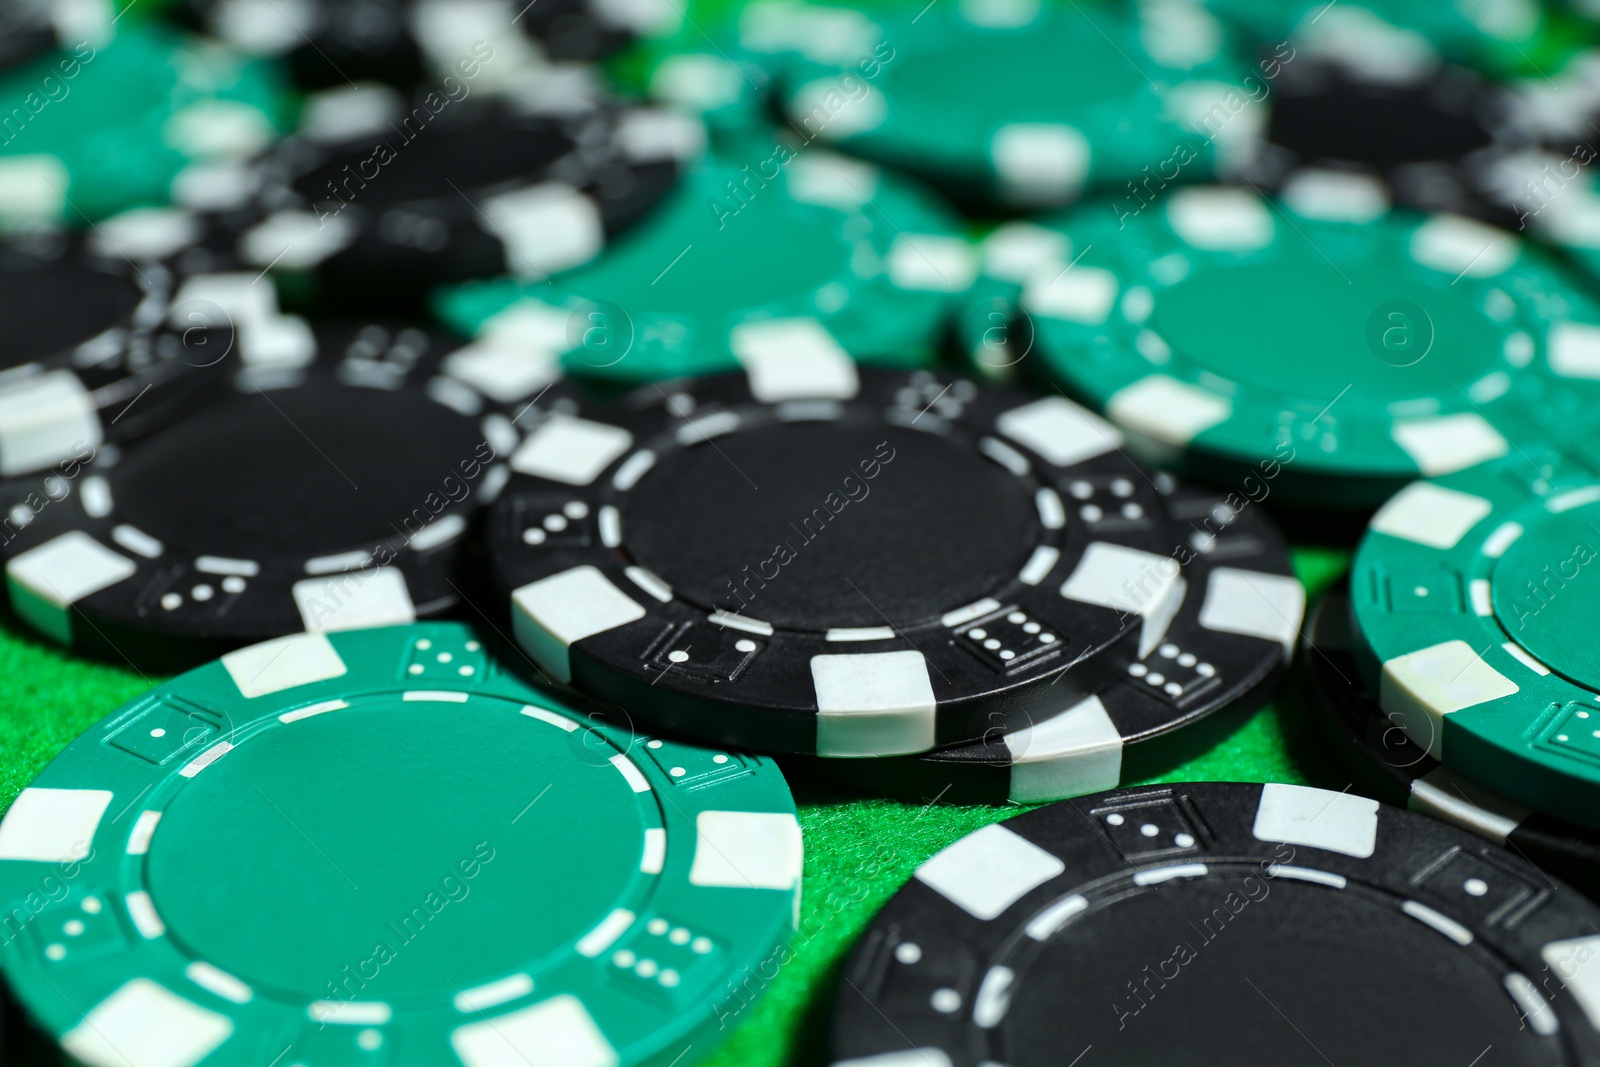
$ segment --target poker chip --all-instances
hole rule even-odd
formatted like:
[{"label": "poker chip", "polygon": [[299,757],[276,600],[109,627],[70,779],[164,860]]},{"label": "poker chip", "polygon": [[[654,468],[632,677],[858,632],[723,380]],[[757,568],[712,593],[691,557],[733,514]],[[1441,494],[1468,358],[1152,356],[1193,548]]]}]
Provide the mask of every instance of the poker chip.
[{"label": "poker chip", "polygon": [[[1037,241],[1018,243],[1009,276],[973,293],[1015,293],[1032,347],[1030,369],[1105,411],[1146,455],[1203,477],[1266,481],[1283,500],[1323,507],[1373,507],[1414,477],[1439,475],[1513,452],[1548,419],[1580,414],[1593,400],[1600,313],[1578,279],[1537,249],[1502,231],[1455,215],[1390,211],[1373,185],[1350,175],[1327,175],[1270,202],[1249,190],[1212,186],[1178,190],[1140,212],[1085,209],[1029,231]],[[1026,358],[1010,344],[993,348],[969,325],[979,363]]]},{"label": "poker chip", "polygon": [[0,476],[13,477],[63,462],[80,463],[91,459],[104,442],[126,441],[163,424],[208,391],[221,387],[236,343],[231,322],[199,326],[194,316],[209,309],[193,302],[191,295],[208,285],[207,267],[216,265],[196,243],[197,234],[180,219],[159,211],[134,211],[105,222],[91,231],[26,230],[0,239],[0,316],[10,327],[0,349]]},{"label": "poker chip", "polygon": [[1172,548],[1172,564],[1182,563],[1183,602],[1156,648],[1101,691],[1032,726],[912,757],[871,760],[828,760],[819,767],[890,795],[957,803],[1039,803],[1098,791],[1161,774],[1211,747],[1268,697],[1300,630],[1306,594],[1291,569],[1286,546],[1270,520],[1252,505],[1235,511],[1220,496],[1182,488],[1166,499],[1167,510],[1186,538]]},{"label": "poker chip", "polygon": [[[332,90],[312,101],[301,133],[284,141],[250,171],[195,184],[186,203],[201,207],[246,203],[263,217],[241,233],[237,252],[246,263],[283,272],[309,272],[329,309],[347,314],[354,307],[414,313],[432,285],[500,274],[539,279],[591,259],[611,238],[644,216],[674,186],[681,166],[700,151],[704,131],[691,120],[665,111],[609,105],[589,97],[544,99],[422,96],[409,108],[395,92],[372,89]],[[544,90],[586,92],[593,88],[581,80],[576,86],[554,80]]]},{"label": "poker chip", "polygon": [[313,89],[372,80],[403,87],[414,86],[424,73],[423,56],[409,28],[406,0],[185,0],[175,12],[192,26],[246,54],[282,62],[296,86]]},{"label": "poker chip", "polygon": [[746,372],[644,387],[624,399],[544,420],[511,458],[512,477],[490,520],[489,553],[499,584],[510,597],[516,641],[553,679],[611,700],[668,729],[774,751],[840,756],[891,755],[973,740],[1096,693],[1156,646],[1182,601],[1182,583],[1167,554],[1184,534],[1167,516],[1154,480],[1124,455],[1115,429],[1061,397],[1034,399],[932,372],[864,369],[843,358],[803,358],[779,345],[750,361]]},{"label": "poker chip", "polygon": [[[1204,177],[1246,137],[1253,112],[1225,103],[1240,91],[1246,71],[1218,23],[1201,6],[1182,2],[1148,3],[1132,13],[1111,5],[1065,6],[1013,0],[970,0],[873,20],[836,21],[839,37],[821,37],[779,68],[781,101],[786,120],[808,140],[820,139],[854,155],[910,170],[966,203],[982,207],[1033,208],[1072,201],[1086,188],[1142,180],[1151,167],[1180,167],[1194,180]],[[1211,136],[1205,135],[1207,118],[1219,108],[1231,118]]]},{"label": "poker chip", "polygon": [[1600,744],[1594,695],[1600,684],[1592,657],[1589,571],[1600,492],[1593,425],[1563,444],[1570,455],[1530,444],[1507,458],[1407,486],[1375,513],[1354,559],[1351,581],[1354,652],[1363,681],[1397,728],[1446,767],[1523,805],[1593,828],[1600,828],[1600,772],[1594,756]]},{"label": "poker chip", "polygon": [[1297,52],[1336,50],[1356,41],[1364,44],[1374,70],[1387,63],[1397,70],[1418,53],[1433,53],[1457,62],[1502,65],[1534,48],[1547,18],[1537,0],[1491,0],[1484,2],[1440,3],[1429,0],[1356,0],[1329,7],[1320,0],[1206,0],[1206,6],[1237,26],[1242,33],[1258,41],[1290,42]]},{"label": "poker chip", "polygon": [[833,1062],[858,1067],[927,1063],[948,1067],[1061,1064],[1086,1053],[1120,1064],[1295,1063],[1458,1062],[1489,1054],[1506,1062],[1581,1064],[1600,1062],[1592,994],[1597,906],[1508,852],[1444,823],[1358,796],[1286,784],[1199,783],[1122,790],[1049,805],[970,833],[925,862],[871,922],[844,969],[833,1012]]},{"label": "poker chip", "polygon": [[0,113],[10,117],[0,136],[0,219],[10,229],[38,223],[81,225],[128,208],[167,202],[175,181],[191,169],[238,161],[259,152],[276,137],[285,98],[273,68],[203,41],[181,37],[147,25],[123,28],[112,41],[82,40],[0,77]]},{"label": "poker chip", "polygon": [[1509,849],[1595,898],[1600,892],[1600,833],[1510,802],[1441,765],[1391,720],[1363,684],[1350,646],[1348,590],[1340,589],[1325,595],[1311,611],[1301,648],[1319,715],[1318,720],[1359,780],[1376,798],[1449,822]]},{"label": "poker chip", "polygon": [[6,975],[31,1019],[79,1063],[254,1063],[268,1046],[287,1063],[492,1064],[564,1056],[570,1064],[661,1065],[719,1040],[718,1020],[753,996],[738,983],[788,941],[798,905],[802,845],[791,794],[770,759],[638,735],[528,686],[489,655],[470,627],[434,623],[331,634],[299,634],[242,649],[163,684],[101,720],[45,768],[0,821],[0,893],[14,931],[0,949]]},{"label": "poker chip", "polygon": [[1297,37],[1267,52],[1261,62],[1273,76],[1262,83],[1266,121],[1260,125],[1260,143],[1237,155],[1242,165],[1228,176],[1261,191],[1280,192],[1329,170],[1362,176],[1380,185],[1392,203],[1420,210],[1464,214],[1515,230],[1515,218],[1495,196],[1492,172],[1506,155],[1529,145],[1525,117],[1508,90],[1463,66],[1445,63],[1427,42],[1393,29],[1377,31],[1370,22],[1330,10],[1328,24],[1309,41]]},{"label": "poker chip", "polygon": [[56,51],[88,40],[99,46],[113,34],[116,19],[112,5],[104,0],[12,0],[0,10],[0,74]]},{"label": "poker chip", "polygon": [[797,150],[768,140],[724,147],[694,169],[661,208],[595,261],[549,282],[501,279],[459,287],[436,301],[442,318],[461,332],[509,338],[561,357],[570,374],[630,383],[727,371],[781,349],[828,359],[843,354],[868,362],[902,366],[933,362],[954,309],[976,272],[969,247],[951,213],[919,188],[873,166],[814,149]]},{"label": "poker chip", "polygon": [[[15,613],[51,639],[118,662],[183,664],[250,641],[296,632],[397,624],[440,614],[458,603],[469,580],[465,563],[480,510],[497,496],[520,436],[512,417],[529,417],[529,404],[557,403],[550,375],[505,353],[467,346],[415,328],[368,324],[310,329],[294,320],[282,323],[276,362],[247,367],[232,394],[122,450],[107,450],[72,478],[20,479],[4,487],[11,540],[5,545],[7,586]],[[488,377],[496,382],[488,396],[468,384]],[[291,350],[296,324],[303,348]]]}]

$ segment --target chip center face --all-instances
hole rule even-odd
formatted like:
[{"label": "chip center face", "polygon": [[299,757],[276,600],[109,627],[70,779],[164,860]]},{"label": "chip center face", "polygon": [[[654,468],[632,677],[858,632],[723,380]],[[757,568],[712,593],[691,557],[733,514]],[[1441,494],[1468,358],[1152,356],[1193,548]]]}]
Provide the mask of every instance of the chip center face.
[{"label": "chip center face", "polygon": [[315,1000],[447,1003],[459,992],[522,971],[541,981],[540,966],[554,964],[616,907],[639,909],[655,878],[640,872],[647,825],[661,825],[653,793],[636,793],[610,759],[618,750],[594,731],[566,730],[522,713],[521,703],[474,694],[463,702],[403,700],[399,692],[350,699],[350,706],[237,739],[235,749],[184,784],[162,817],[148,853],[148,891],[171,936],[187,952],[278,996]]},{"label": "chip center face", "polygon": [[58,263],[30,272],[9,272],[5,286],[0,288],[0,318],[8,327],[3,366],[10,367],[57,354],[116,325],[132,314],[142,299],[137,286],[130,280]]},{"label": "chip center face", "polygon": [[1218,1034],[1239,1042],[1239,1062],[1283,1064],[1452,1062],[1472,1059],[1491,1046],[1506,1064],[1550,1064],[1561,1060],[1523,1025],[1488,952],[1468,953],[1397,907],[1354,888],[1339,891],[1280,878],[1264,880],[1256,867],[1239,867],[1236,878],[1177,879],[1105,904],[1077,917],[1020,966],[992,1059],[1023,1067],[1059,1067],[1087,1047],[1104,1050],[1128,1067],[1160,1067],[1214,1059]]},{"label": "chip center face", "polygon": [[1553,514],[1542,509],[1495,565],[1491,583],[1494,612],[1508,636],[1546,666],[1584,687],[1600,690],[1600,652],[1591,636],[1600,618],[1600,501]]},{"label": "chip center face", "polygon": [[[1308,249],[1303,261],[1224,265],[1193,272],[1157,297],[1151,323],[1176,352],[1214,373],[1244,384],[1301,397],[1321,407],[1349,389],[1339,403],[1346,409],[1357,403],[1379,404],[1437,395],[1465,407],[1466,399],[1455,391],[1506,365],[1499,328],[1446,276],[1425,280],[1374,255],[1334,267]],[[1243,323],[1242,328],[1221,328],[1218,323]]]},{"label": "chip center face", "polygon": [[1029,485],[965,445],[936,435],[891,426],[847,423],[772,423],[667,454],[624,501],[624,546],[634,559],[671,584],[676,595],[707,610],[735,611],[793,630],[915,625],[1004,589],[1024,566],[1042,534]]},{"label": "chip center face", "polygon": [[239,396],[172,427],[129,455],[114,477],[117,509],[129,522],[166,543],[200,553],[255,560],[329,553],[396,539],[427,524],[439,506],[462,496],[461,464],[480,458],[483,437],[474,421],[428,399],[416,390],[384,390],[352,387],[285,390]]},{"label": "chip center face", "polygon": [[1471,117],[1440,107],[1416,92],[1387,93],[1345,86],[1305,95],[1285,94],[1278,97],[1271,112],[1268,140],[1285,147],[1307,161],[1359,161],[1378,168],[1434,161],[1452,163],[1490,143],[1489,133]]},{"label": "chip center face", "polygon": [[[1147,80],[1112,41],[1101,35],[1084,18],[1077,35],[1067,27],[1025,27],[1013,32],[968,32],[939,47],[906,47],[882,68],[886,91],[895,91],[956,105],[964,112],[979,100],[992,121],[1072,121],[1072,109],[1111,102],[1149,93]],[[1075,10],[1067,7],[1053,17],[1066,21]],[[1127,37],[1119,26],[1108,27],[1113,36]],[[1063,65],[1071,64],[1072,77],[1062,77]],[[1063,45],[1070,40],[1070,56],[1063,54]]]}]

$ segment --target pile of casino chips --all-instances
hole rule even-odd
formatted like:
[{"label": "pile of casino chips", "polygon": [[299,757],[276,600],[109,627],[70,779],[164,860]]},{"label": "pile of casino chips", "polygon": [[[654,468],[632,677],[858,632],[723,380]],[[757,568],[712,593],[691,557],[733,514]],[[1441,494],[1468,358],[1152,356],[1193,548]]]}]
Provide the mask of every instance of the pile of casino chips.
[{"label": "pile of casino chips", "polygon": [[[1600,155],[1600,10],[1578,3],[951,0],[927,5],[639,0],[13,0],[0,4],[0,529],[7,647],[133,673],[147,689],[55,753],[0,752],[1,1063],[103,1067],[623,1067],[828,1061],[860,1067],[1214,1063],[1600,1063],[1600,614],[1600,189],[1585,168]],[[1248,734],[1293,734],[1277,772],[1249,767]]]}]

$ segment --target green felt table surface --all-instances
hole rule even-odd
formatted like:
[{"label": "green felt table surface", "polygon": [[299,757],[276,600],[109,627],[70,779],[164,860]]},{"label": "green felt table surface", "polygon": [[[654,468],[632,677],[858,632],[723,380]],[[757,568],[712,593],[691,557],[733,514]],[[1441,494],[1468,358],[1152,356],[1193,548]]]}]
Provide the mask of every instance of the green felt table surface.
[{"label": "green felt table surface", "polygon": [[[922,861],[969,831],[1016,813],[1019,807],[926,805],[873,798],[786,768],[799,806],[806,853],[800,927],[782,963],[745,977],[724,1019],[728,1031],[725,1041],[702,1062],[720,1067],[826,1063],[826,1035],[833,987],[840,964],[870,918]],[[120,666],[84,661],[10,624],[0,626],[0,808],[4,808],[48,761],[95,721],[160,680]],[[1305,722],[1300,672],[1291,669],[1275,698],[1211,751],[1154,781],[1210,780],[1308,782],[1339,790],[1350,783],[1332,766]],[[1294,553],[1297,572],[1313,597],[1334,581],[1348,565],[1348,550],[1301,546]],[[709,1049],[691,1049],[694,1058]]]}]

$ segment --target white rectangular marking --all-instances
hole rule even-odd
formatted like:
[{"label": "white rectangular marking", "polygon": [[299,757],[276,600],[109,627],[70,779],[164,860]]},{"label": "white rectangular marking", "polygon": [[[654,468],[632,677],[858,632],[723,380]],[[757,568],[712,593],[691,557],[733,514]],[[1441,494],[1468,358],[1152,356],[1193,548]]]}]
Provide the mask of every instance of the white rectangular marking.
[{"label": "white rectangular marking", "polygon": [[1033,889],[1058,876],[1066,869],[1061,859],[999,824],[990,824],[956,841],[923,863],[914,874],[916,878],[976,918],[987,921],[995,918]]},{"label": "white rectangular marking", "polygon": [[638,768],[626,755],[619,753],[610,758],[610,761],[622,775],[634,793],[644,793],[650,790],[649,782]]},{"label": "white rectangular marking", "polygon": [[139,933],[147,940],[152,940],[163,936],[166,929],[148,893],[143,889],[125,894],[124,903],[129,916]]},{"label": "white rectangular marking", "polygon": [[220,997],[238,1004],[248,1003],[253,997],[253,991],[249,985],[232,975],[209,963],[197,960],[189,964],[185,969],[185,975],[194,983]]},{"label": "white rectangular marking", "polygon": [[530,705],[523,707],[521,713],[526,716],[534,718],[552,725],[569,733],[575,731],[578,727],[578,723],[562,715],[546,709]]},{"label": "white rectangular marking", "polygon": [[180,775],[186,778],[193,778],[201,772],[231,751],[234,746],[229,742],[222,740],[196,757],[180,770]]},{"label": "white rectangular marking", "polygon": [[254,577],[259,574],[259,564],[255,561],[212,556],[201,556],[196,559],[195,570],[205,573],[226,576]]},{"label": "white rectangular marking", "polygon": [[470,695],[463,691],[406,691],[403,695],[403,702],[431,702],[466,703]]},{"label": "white rectangular marking", "polygon": [[0,823],[0,859],[52,863],[81,860],[88,856],[102,817],[113,798],[112,791],[27,787],[15,800]]},{"label": "white rectangular marking", "polygon": [[89,1010],[81,1022],[61,1037],[62,1047],[78,1061],[96,1067],[195,1067],[232,1036],[234,1023],[224,1015],[206,1010],[149,979],[136,977]]},{"label": "white rectangular marking", "polygon": [[659,874],[663,867],[666,850],[666,832],[664,828],[646,828],[643,851],[640,862],[641,873],[652,874]]},{"label": "white rectangular marking", "polygon": [[533,978],[525,973],[518,973],[499,980],[459,992],[453,999],[453,1005],[456,1011],[463,1014],[472,1014],[531,994],[535,988]]},{"label": "white rectangular marking", "polygon": [[143,855],[148,853],[150,841],[164,813],[157,810],[144,810],[137,818],[130,834],[126,849],[127,855]]},{"label": "white rectangular marking", "polygon": [[718,610],[711,613],[708,617],[708,622],[718,626],[764,636],[770,636],[775,632],[772,624],[759,620]]},{"label": "white rectangular marking", "polygon": [[589,958],[597,957],[608,948],[632,925],[636,918],[635,912],[626,909],[618,908],[612,910],[597,926],[577,942],[576,949],[580,954]]},{"label": "white rectangular marking", "polygon": [[338,699],[334,699],[313,704],[306,707],[279,715],[279,722],[289,724],[318,715],[337,710],[341,710],[348,707],[348,702]]}]

